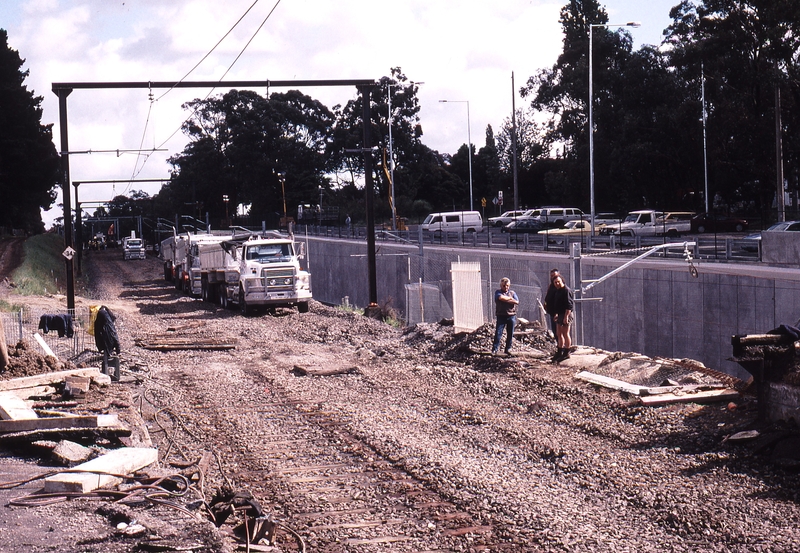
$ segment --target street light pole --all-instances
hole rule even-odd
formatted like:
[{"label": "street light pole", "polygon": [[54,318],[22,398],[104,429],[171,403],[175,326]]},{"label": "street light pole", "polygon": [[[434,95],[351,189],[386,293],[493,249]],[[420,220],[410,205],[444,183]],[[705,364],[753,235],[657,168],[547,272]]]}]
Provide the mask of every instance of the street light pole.
[{"label": "street light pole", "polygon": [[469,179],[470,201],[470,211],[474,210],[473,195],[472,161],[471,135],[469,101],[467,100],[439,100],[440,103],[465,103],[467,107],[468,137],[468,149]]},{"label": "street light pole", "polygon": [[589,120],[589,146],[590,168],[590,216],[591,222],[590,233],[590,237],[593,238],[595,234],[595,197],[594,174],[594,158],[593,137],[594,133],[593,120],[593,31],[595,28],[622,27],[641,27],[640,22],[630,22],[622,24],[589,24],[589,104],[588,108]]}]

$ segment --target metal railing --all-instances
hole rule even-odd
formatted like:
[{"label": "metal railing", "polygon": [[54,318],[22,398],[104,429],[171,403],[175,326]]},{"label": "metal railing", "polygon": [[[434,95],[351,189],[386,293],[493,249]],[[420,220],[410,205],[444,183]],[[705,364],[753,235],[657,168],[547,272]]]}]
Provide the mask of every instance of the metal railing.
[{"label": "metal railing", "polygon": [[[745,262],[757,262],[762,259],[759,241],[731,235],[695,234],[672,237],[660,236],[656,237],[601,235],[592,237],[588,235],[562,236],[523,233],[517,234],[504,233],[495,228],[487,227],[482,232],[474,233],[421,231],[417,229],[392,231],[376,228],[375,234],[376,240],[407,243],[417,243],[421,240],[424,244],[483,249],[505,249],[535,252],[539,251],[569,254],[572,243],[580,243],[584,252],[607,252],[623,256],[631,256],[638,249],[673,243],[679,244],[685,242],[689,236],[695,244],[693,254],[695,259],[708,261]],[[337,226],[301,225],[296,228],[295,234],[359,240],[366,240],[366,227],[348,227]],[[660,252],[655,257],[681,257],[675,253]]]}]

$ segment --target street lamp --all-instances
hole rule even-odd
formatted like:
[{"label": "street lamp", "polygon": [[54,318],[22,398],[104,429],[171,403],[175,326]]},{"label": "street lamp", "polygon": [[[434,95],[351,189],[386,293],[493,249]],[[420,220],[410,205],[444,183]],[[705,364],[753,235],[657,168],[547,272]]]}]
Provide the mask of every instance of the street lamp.
[{"label": "street lamp", "polygon": [[594,28],[606,27],[633,27],[637,28],[641,26],[641,22],[628,22],[623,24],[590,24],[589,27],[589,144],[590,166],[590,214],[591,222],[590,235],[592,239],[595,234],[595,202],[594,179],[594,162],[593,139],[594,132],[593,123],[593,32]]},{"label": "street lamp", "polygon": [[470,126],[469,105],[469,101],[463,100],[439,100],[440,103],[466,103],[467,107],[468,134],[469,166],[469,178],[470,200],[470,211],[473,210],[473,190],[472,167],[472,159],[471,136]]}]

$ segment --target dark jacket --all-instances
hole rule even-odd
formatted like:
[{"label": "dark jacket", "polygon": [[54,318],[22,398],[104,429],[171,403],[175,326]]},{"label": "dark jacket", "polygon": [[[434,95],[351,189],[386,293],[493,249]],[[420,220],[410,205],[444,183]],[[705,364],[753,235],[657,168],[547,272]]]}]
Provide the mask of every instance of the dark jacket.
[{"label": "dark jacket", "polygon": [[110,353],[114,351],[118,356],[120,352],[120,346],[114,322],[116,318],[110,310],[103,305],[98,311],[95,321],[95,341],[98,351]]},{"label": "dark jacket", "polygon": [[51,330],[56,331],[59,337],[65,337],[72,338],[74,334],[72,315],[66,314],[45,314],[40,317],[39,325],[38,328],[40,329],[46,334]]},{"label": "dark jacket", "polygon": [[551,281],[546,293],[544,301],[544,307],[547,314],[551,316],[555,314],[554,305],[554,296],[557,289]]}]

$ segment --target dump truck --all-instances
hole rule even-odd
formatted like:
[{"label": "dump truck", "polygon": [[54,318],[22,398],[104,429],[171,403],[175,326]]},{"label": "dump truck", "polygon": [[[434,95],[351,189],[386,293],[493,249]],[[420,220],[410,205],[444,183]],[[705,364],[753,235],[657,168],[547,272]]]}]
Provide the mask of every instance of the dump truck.
[{"label": "dump truck", "polygon": [[183,291],[192,296],[199,297],[201,293],[201,283],[200,250],[204,245],[218,243],[229,238],[231,233],[190,233],[176,234],[162,241],[159,250],[159,254],[164,263],[164,270],[165,280],[173,282],[176,289]]},{"label": "dump truck", "polygon": [[145,244],[143,238],[136,238],[135,231],[131,231],[131,236],[123,239],[123,260],[141,259],[145,259],[146,255]]},{"label": "dump truck", "polygon": [[300,260],[304,258],[302,243],[297,245],[292,237],[284,236],[277,232],[271,231],[260,235],[236,236],[216,242],[205,242],[198,244],[199,260],[199,288],[202,299],[228,307],[238,306],[243,314],[248,314],[258,309],[274,309],[278,307],[296,307],[301,314],[309,311],[309,301],[312,297],[309,272],[301,267]]}]

